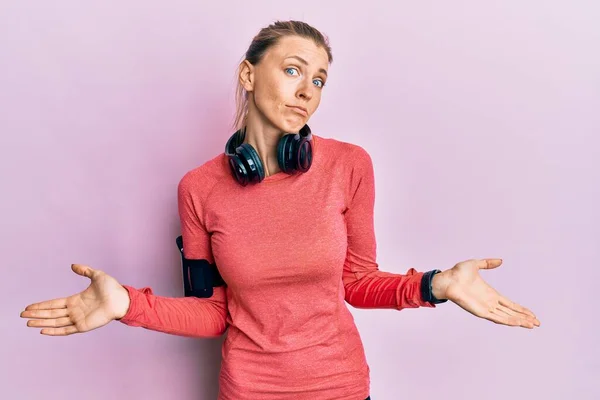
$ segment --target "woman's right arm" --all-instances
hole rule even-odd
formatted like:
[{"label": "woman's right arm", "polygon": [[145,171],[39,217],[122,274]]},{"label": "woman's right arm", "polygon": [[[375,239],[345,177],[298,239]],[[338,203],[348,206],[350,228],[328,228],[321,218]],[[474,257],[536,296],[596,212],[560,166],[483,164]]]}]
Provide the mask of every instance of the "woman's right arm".
[{"label": "woman's right arm", "polygon": [[127,285],[123,285],[129,294],[130,300],[129,309],[123,318],[116,320],[130,326],[139,327],[171,334],[193,337],[217,337],[225,333],[227,311],[225,290],[223,286],[214,288],[213,296],[209,298],[186,297],[178,298],[163,297],[154,295],[151,288],[146,287],[139,290]]},{"label": "woman's right arm", "polygon": [[[215,337],[225,332],[227,325],[227,311],[226,288],[216,287],[211,298],[186,297],[182,298],[171,298],[156,296],[149,287],[137,290],[130,286],[121,285],[117,280],[103,271],[80,264],[72,264],[71,268],[74,272],[91,280],[90,285],[81,292],[70,296],[30,304],[21,312],[20,317],[28,319],[27,326],[41,329],[40,334],[51,336],[63,336],[91,331],[116,320],[125,324],[178,335],[198,337]],[[178,187],[178,206],[180,215],[185,257],[189,259],[205,259],[214,264],[210,243],[210,236],[206,229],[202,215],[202,207],[210,188],[202,178],[202,170],[195,169],[182,178]]]},{"label": "woman's right arm", "polygon": [[[176,335],[198,337],[216,337],[222,335],[227,327],[227,302],[225,290],[225,286],[215,287],[211,298],[184,297],[180,298],[171,298],[154,295],[151,288],[147,287],[138,290],[128,285],[123,285],[128,292],[130,300],[129,308],[124,316],[117,320],[127,325],[144,328]],[[214,264],[214,260],[211,249],[210,236],[205,227],[203,212],[207,192],[205,183],[198,180],[198,171],[191,171],[182,178],[178,186],[178,205],[184,249],[184,254],[187,259],[206,259],[209,263]]]}]

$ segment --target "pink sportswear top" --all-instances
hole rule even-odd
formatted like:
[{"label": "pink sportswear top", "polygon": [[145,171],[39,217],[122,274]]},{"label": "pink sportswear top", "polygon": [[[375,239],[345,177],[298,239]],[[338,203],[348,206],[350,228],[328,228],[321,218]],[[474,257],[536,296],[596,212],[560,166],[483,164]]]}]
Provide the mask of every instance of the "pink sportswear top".
[{"label": "pink sportswear top", "polygon": [[374,231],[374,172],[370,155],[361,146],[313,135],[313,164],[307,173],[292,175],[280,172],[265,178],[261,183],[242,187],[233,178],[225,155],[221,154],[185,174],[178,186],[178,201],[185,258],[206,259],[217,266],[226,286],[216,287],[211,298],[182,297],[172,298],[156,296],[149,287],[138,289],[125,285],[131,299],[129,310],[120,323],[176,335],[204,338],[217,337],[228,331],[222,347],[222,361],[219,379],[219,400],[323,399],[364,400],[370,393],[369,369],[360,336],[346,302],[357,308],[399,309],[436,306],[423,300],[420,289],[423,273],[411,268],[403,275],[379,271],[376,259],[376,243]]}]

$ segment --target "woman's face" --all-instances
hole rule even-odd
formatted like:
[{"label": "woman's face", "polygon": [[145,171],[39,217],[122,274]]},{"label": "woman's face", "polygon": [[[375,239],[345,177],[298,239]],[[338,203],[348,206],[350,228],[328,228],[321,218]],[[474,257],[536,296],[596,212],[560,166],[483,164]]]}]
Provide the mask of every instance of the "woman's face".
[{"label": "woman's face", "polygon": [[[327,78],[328,60],[328,54],[322,47],[318,47],[312,40],[296,36],[281,37],[279,42],[268,50],[261,61],[254,67],[246,60],[240,74],[240,78],[244,87],[249,93],[249,102],[255,105],[249,104],[249,113],[255,108],[263,121],[284,132],[296,133],[306,124],[319,105],[324,84]],[[305,111],[298,109],[302,107]]]}]

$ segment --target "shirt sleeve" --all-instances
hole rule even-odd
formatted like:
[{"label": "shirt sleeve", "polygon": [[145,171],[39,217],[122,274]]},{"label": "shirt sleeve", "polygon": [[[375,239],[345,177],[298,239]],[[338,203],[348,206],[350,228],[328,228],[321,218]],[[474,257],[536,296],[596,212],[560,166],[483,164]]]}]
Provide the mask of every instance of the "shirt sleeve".
[{"label": "shirt sleeve", "polygon": [[[123,285],[128,291],[131,300],[128,312],[119,321],[127,325],[176,335],[192,337],[218,337],[225,332],[227,325],[227,304],[225,286],[214,287],[213,295],[209,298],[186,297],[178,298],[171,298],[154,295],[152,289],[148,287],[137,289],[127,285]],[[202,201],[193,189],[196,184],[189,173],[178,184],[178,207],[180,218],[185,257],[189,259],[205,259],[210,263],[214,263],[210,242],[210,236],[206,229],[202,219]]]},{"label": "shirt sleeve", "polygon": [[343,269],[343,281],[345,289],[345,299],[348,303],[357,308],[390,308],[401,310],[406,308],[429,307],[435,307],[434,303],[425,300],[423,291],[427,285],[422,285],[424,274],[430,275],[431,271],[426,273],[417,271],[413,268],[408,269],[406,274],[398,274],[380,271],[376,258],[376,240],[374,230],[374,204],[375,196],[374,171],[371,157],[362,147],[356,146],[352,159],[354,164],[352,169],[349,183],[347,205],[344,215],[346,219],[348,247]]}]

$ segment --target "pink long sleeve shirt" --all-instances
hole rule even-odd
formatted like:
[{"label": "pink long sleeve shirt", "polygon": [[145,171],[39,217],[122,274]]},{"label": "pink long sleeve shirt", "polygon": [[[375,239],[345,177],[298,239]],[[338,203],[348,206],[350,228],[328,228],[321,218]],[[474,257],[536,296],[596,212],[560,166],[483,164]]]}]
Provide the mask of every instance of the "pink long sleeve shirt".
[{"label": "pink long sleeve shirt", "polygon": [[313,135],[313,163],[309,172],[291,175],[280,172],[265,178],[261,183],[242,187],[233,178],[225,155],[221,154],[185,174],[178,185],[178,199],[185,258],[204,259],[216,264],[226,286],[216,287],[211,298],[182,297],[172,298],[156,296],[149,287],[138,289],[125,285],[131,299],[129,310],[120,321],[125,324],[177,335],[205,338],[217,337],[228,331],[222,349],[222,363],[219,378],[219,400],[323,399],[362,400],[370,393],[370,372],[359,333],[346,303],[358,308],[398,309],[436,306],[421,295],[423,273],[411,268],[404,275],[380,271],[376,259],[376,243],[374,231],[374,172],[370,155],[361,146]]}]

